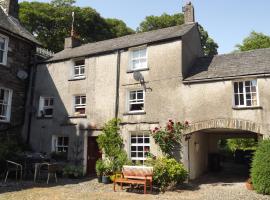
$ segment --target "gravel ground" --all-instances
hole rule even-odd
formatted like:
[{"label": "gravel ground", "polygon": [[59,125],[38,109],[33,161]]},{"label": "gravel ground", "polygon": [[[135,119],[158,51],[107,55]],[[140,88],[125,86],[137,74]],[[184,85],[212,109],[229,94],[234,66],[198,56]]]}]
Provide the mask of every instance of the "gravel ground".
[{"label": "gravel ground", "polygon": [[6,185],[1,185],[0,190],[0,200],[73,200],[135,200],[142,198],[145,200],[170,200],[168,199],[177,200],[243,200],[270,200],[270,196],[265,196],[257,194],[253,191],[250,191],[245,188],[244,182],[224,183],[226,182],[206,183],[202,184],[198,182],[194,183],[186,184],[180,188],[176,189],[172,192],[160,193],[155,192],[152,194],[143,195],[141,189],[134,189],[133,191],[125,190],[121,191],[119,186],[117,192],[113,192],[113,184],[106,185],[98,183],[96,179],[88,180],[78,183],[76,181],[66,180],[62,180],[56,185],[48,185],[40,183],[33,185],[33,182],[23,182],[19,184],[10,182]]}]

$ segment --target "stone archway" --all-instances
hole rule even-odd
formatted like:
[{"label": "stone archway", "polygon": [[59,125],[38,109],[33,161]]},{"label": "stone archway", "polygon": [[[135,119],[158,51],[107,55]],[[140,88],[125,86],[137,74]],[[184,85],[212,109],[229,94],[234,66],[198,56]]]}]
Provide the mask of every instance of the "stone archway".
[{"label": "stone archway", "polygon": [[184,134],[183,149],[184,149],[183,160],[185,164],[189,170],[191,179],[197,178],[207,170],[208,154],[217,153],[217,146],[219,139],[234,138],[255,137],[259,137],[263,135],[263,129],[261,124],[247,120],[239,119],[217,118],[218,119],[213,119],[191,123],[189,127],[185,130]]},{"label": "stone archway", "polygon": [[217,129],[221,128],[228,129],[232,129],[246,131],[253,132],[258,134],[262,134],[261,129],[262,131],[261,125],[255,122],[250,121],[241,119],[220,118],[219,118],[215,119],[214,119],[191,123],[187,130],[185,130],[184,134],[188,134],[199,131],[207,129]]}]

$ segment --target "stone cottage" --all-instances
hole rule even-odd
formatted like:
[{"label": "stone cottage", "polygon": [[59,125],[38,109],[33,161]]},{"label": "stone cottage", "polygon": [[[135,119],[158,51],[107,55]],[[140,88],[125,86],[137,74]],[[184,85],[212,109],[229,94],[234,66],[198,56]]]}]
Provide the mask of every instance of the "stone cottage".
[{"label": "stone cottage", "polygon": [[68,157],[72,159],[80,154],[87,173],[93,173],[96,159],[100,156],[97,148],[96,137],[101,133],[101,129],[105,122],[115,117],[121,118],[121,134],[124,140],[125,149],[132,160],[145,161],[145,149],[156,155],[160,155],[159,149],[151,137],[150,131],[157,126],[163,126],[169,118],[181,121],[188,120],[191,124],[183,139],[183,161],[190,174],[191,179],[198,177],[207,169],[208,154],[217,152],[217,141],[222,138],[243,137],[267,137],[269,129],[268,119],[270,110],[268,81],[270,58],[270,49],[265,49],[211,57],[204,57],[200,41],[198,26],[194,19],[194,7],[188,3],[185,8],[185,24],[149,32],[136,34],[99,42],[82,45],[73,37],[66,38],[64,50],[56,54],[50,59],[38,66],[35,86],[34,105],[36,112],[32,119],[30,142],[35,150],[48,152],[68,152]]},{"label": "stone cottage", "polygon": [[11,134],[18,134],[22,132],[24,121],[26,100],[33,60],[38,42],[24,27],[22,27],[18,20],[18,0],[0,0],[0,132],[3,132]]}]

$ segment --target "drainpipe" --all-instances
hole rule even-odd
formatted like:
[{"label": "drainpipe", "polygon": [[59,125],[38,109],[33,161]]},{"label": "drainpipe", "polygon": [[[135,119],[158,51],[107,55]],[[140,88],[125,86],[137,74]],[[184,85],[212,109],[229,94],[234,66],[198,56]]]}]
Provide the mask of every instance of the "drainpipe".
[{"label": "drainpipe", "polygon": [[119,93],[120,77],[120,69],[121,55],[121,51],[119,50],[117,50],[117,67],[116,82],[116,90],[115,105],[115,116],[116,120],[118,118],[119,106]]},{"label": "drainpipe", "polygon": [[187,154],[188,158],[188,182],[190,179],[190,170],[191,172],[190,167],[190,141],[191,137],[192,136],[188,135],[185,137],[185,141],[189,142],[188,143],[188,156]]},{"label": "drainpipe", "polygon": [[35,82],[36,76],[37,60],[37,56],[35,52],[34,57],[34,61],[33,65],[30,70],[31,70],[30,74],[29,87],[29,99],[28,106],[26,107],[31,108],[30,112],[29,110],[28,113],[28,117],[27,132],[26,130],[27,134],[26,143],[29,144],[30,144],[31,125],[32,119],[32,104],[33,106],[34,96]]}]

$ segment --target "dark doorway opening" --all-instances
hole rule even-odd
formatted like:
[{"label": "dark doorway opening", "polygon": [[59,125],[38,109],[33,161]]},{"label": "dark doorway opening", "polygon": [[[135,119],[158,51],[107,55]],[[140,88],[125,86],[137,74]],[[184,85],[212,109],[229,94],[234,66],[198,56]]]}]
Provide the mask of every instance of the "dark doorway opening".
[{"label": "dark doorway opening", "polygon": [[95,165],[96,165],[96,161],[102,157],[102,156],[99,150],[97,142],[97,137],[88,137],[87,154],[87,175],[94,175],[96,174]]}]

